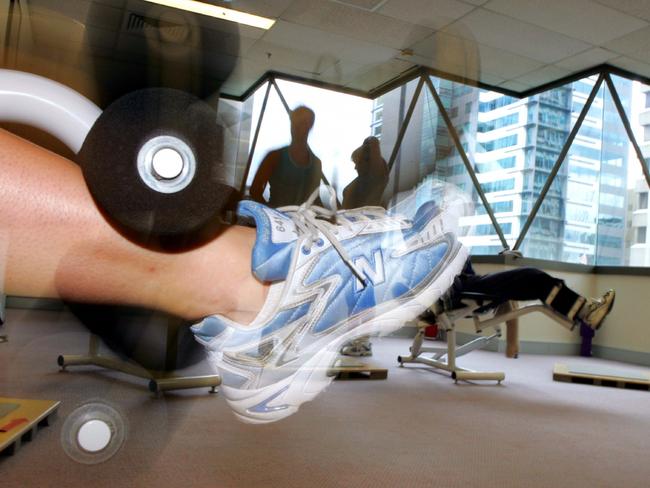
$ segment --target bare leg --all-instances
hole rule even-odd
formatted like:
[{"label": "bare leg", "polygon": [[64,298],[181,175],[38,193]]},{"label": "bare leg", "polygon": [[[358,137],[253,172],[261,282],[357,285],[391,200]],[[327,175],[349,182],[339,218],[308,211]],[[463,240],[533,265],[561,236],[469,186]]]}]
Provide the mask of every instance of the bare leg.
[{"label": "bare leg", "polygon": [[95,205],[88,191],[79,168],[73,163],[0,129],[0,254],[0,273],[4,267],[5,293],[23,296],[54,297],[84,301],[135,305],[162,310],[192,319],[218,312],[244,324],[252,320],[266,299],[267,287],[254,278],[250,270],[251,251],[255,238],[254,229],[232,226],[217,238],[199,248],[184,253],[167,254],[142,248],[124,238],[107,223]]}]

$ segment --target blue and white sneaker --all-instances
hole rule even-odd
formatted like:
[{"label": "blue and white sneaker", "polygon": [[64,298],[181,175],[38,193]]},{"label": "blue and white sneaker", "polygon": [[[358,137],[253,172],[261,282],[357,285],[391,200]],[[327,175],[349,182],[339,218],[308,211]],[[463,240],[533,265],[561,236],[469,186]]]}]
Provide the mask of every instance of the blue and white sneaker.
[{"label": "blue and white sneaker", "polygon": [[265,423],[280,420],[296,412],[301,404],[312,399],[332,381],[327,371],[336,358],[342,345],[359,336],[390,333],[417,316],[438,299],[451,285],[455,277],[462,269],[468,254],[452,234],[439,232],[440,221],[425,204],[412,222],[386,213],[383,209],[371,208],[336,212],[313,206],[311,198],[305,205],[275,210],[251,201],[240,202],[239,213],[256,219],[257,236],[252,255],[252,271],[259,280],[272,283],[265,305],[253,322],[245,326],[218,315],[208,317],[193,327],[196,339],[207,348],[209,357],[222,376],[222,391],[235,413],[241,420],[252,423]]}]

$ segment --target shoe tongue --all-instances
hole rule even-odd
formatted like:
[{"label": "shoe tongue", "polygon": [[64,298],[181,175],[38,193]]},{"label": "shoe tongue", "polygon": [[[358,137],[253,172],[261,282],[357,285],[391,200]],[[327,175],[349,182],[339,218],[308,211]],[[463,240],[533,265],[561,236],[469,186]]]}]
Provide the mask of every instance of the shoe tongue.
[{"label": "shoe tongue", "polygon": [[238,213],[255,219],[257,230],[257,237],[252,253],[252,272],[260,280],[270,282],[285,280],[290,266],[292,253],[297,236],[295,225],[291,219],[281,212],[252,201],[241,201],[238,207]]}]

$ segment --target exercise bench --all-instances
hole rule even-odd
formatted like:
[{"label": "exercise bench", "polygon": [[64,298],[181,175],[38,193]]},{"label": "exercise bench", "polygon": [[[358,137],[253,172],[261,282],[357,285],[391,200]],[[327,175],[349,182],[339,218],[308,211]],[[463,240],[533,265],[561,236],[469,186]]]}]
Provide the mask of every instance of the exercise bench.
[{"label": "exercise bench", "polygon": [[[401,367],[406,363],[419,363],[450,372],[455,382],[459,380],[493,380],[499,383],[505,379],[505,373],[499,372],[475,371],[458,366],[456,358],[484,347],[502,337],[501,324],[506,323],[508,328],[506,355],[515,358],[518,354],[518,318],[527,314],[541,312],[569,330],[573,330],[575,324],[546,305],[533,303],[518,307],[517,302],[500,300],[498,297],[479,293],[461,292],[452,289],[440,298],[428,311],[435,321],[418,320],[417,331],[412,343],[409,356],[398,356],[397,360]],[[472,318],[476,333],[480,334],[487,329],[494,329],[491,334],[478,337],[462,345],[457,344],[455,322],[462,318]],[[434,322],[446,333],[447,345],[424,346],[425,329]],[[433,354],[425,357],[425,353]]]}]

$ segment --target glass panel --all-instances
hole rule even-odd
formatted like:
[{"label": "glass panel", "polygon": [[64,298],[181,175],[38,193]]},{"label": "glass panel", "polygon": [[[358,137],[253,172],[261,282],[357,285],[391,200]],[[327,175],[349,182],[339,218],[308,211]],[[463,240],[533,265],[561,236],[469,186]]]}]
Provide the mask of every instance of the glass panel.
[{"label": "glass panel", "polygon": [[[450,215],[459,212],[456,224],[460,227],[454,228],[473,254],[495,254],[502,250],[503,246],[475,189],[462,160],[458,155],[451,136],[428,87],[424,85],[394,164],[389,184],[389,190],[394,202],[406,201],[408,196],[417,188],[414,208],[406,209],[400,208],[400,212],[408,214],[427,200],[440,200],[444,198],[448,204],[453,201],[456,208],[450,210]],[[417,85],[418,79],[396,89],[377,100],[377,106],[381,106],[384,122],[381,128],[382,147],[387,156],[392,152],[401,124],[405,117]],[[446,96],[451,82],[435,79],[434,85],[441,97]],[[466,111],[466,104],[461,109]]]},{"label": "glass panel", "polygon": [[[610,93],[606,92],[604,100],[603,141],[601,161],[599,211],[597,249],[597,264],[608,266],[628,265],[633,266],[650,266],[650,256],[646,242],[646,233],[648,222],[648,186],[643,173],[641,164],[628,137],[623,124],[618,114]],[[644,87],[639,83],[616,76],[615,86],[625,111],[628,116],[634,133],[639,134],[641,124],[640,111],[644,110],[642,105],[637,107],[634,101],[645,98]]]},{"label": "glass panel", "polygon": [[636,141],[640,148],[645,160],[645,165],[650,165],[650,85],[644,84],[637,81],[631,81],[620,76],[612,75],[612,80],[616,88],[629,121]]},{"label": "glass panel", "polygon": [[650,86],[616,75],[611,74],[611,78],[623,105],[624,111],[633,130],[636,139],[639,144],[643,144],[645,140],[643,129],[643,123],[649,120],[647,115],[642,115],[646,112],[650,112]]},{"label": "glass panel", "polygon": [[632,162],[628,179],[628,184],[632,185],[628,191],[627,213],[626,217],[627,229],[625,244],[625,264],[631,266],[650,266],[650,242],[648,239],[648,227],[650,224],[650,214],[648,208],[648,195],[650,190],[641,172],[633,162]]},{"label": "glass panel", "polygon": [[[531,227],[535,232],[527,234],[522,250],[526,256],[559,261],[592,265],[623,265],[630,262],[630,248],[643,233],[631,228],[630,212],[634,212],[634,192],[641,193],[647,188],[643,179],[634,176],[630,169],[637,167],[635,173],[640,174],[640,164],[636,163],[631,145],[607,87],[603,85],[596,98],[576,137],[553,185]],[[620,97],[627,104],[632,103],[633,83],[628,80],[622,80],[617,86]],[[551,205],[564,217],[556,220],[543,211],[544,207]],[[574,92],[586,90],[583,80],[574,83]],[[580,98],[574,96],[573,104],[574,118],[581,105],[575,101]],[[643,197],[637,194],[637,205],[643,205]],[[636,223],[639,228],[645,225],[638,217]]]},{"label": "glass panel", "polygon": [[[271,87],[269,96],[262,122],[250,169],[248,174],[245,193],[247,193],[259,167],[263,159],[270,151],[289,144],[290,140],[290,128],[289,117],[275,89]],[[266,91],[268,84],[264,84],[253,95],[253,105],[250,135],[248,140],[249,146],[249,152],[252,146]],[[263,196],[268,200],[269,196],[268,185]]]},{"label": "glass panel", "polygon": [[223,161],[226,168],[226,182],[238,190],[240,187],[247,162],[250,147],[249,142],[251,140],[254,129],[252,125],[253,96],[246,101],[242,102],[220,99],[218,107],[218,118],[223,129],[224,148]]},{"label": "glass panel", "polygon": [[[574,141],[527,234],[521,247],[522,252],[528,257],[592,265],[596,264],[596,250],[599,195],[599,177],[601,169],[601,158],[603,123],[603,106],[606,87],[602,85]],[[570,87],[569,98],[570,114],[573,121],[577,119],[597,78],[597,76],[575,82]],[[537,196],[546,181],[546,175],[538,176],[536,170],[531,176],[531,185]],[[535,201],[532,197],[524,207],[523,224]]]},{"label": "glass panel", "polygon": [[[461,139],[462,145],[474,167],[478,179],[510,246],[513,246],[561,151],[577,118],[577,114],[589,93],[575,92],[570,84],[527,98],[521,99],[458,83],[437,80],[443,102]],[[562,206],[556,197],[540,209],[541,214],[556,221],[562,217]],[[529,232],[547,235],[547,229],[533,227]],[[460,159],[454,148],[452,159],[457,166]],[[593,86],[593,80],[587,80],[584,84]]]},{"label": "glass panel", "polygon": [[[372,100],[334,91],[282,80],[277,80],[278,85],[287,103],[292,110],[301,105],[311,108],[315,114],[315,122],[309,138],[309,144],[313,152],[322,162],[323,173],[329,182],[337,191],[338,200],[342,203],[343,189],[358,176],[350,157],[352,152],[362,144],[365,138],[372,134],[373,117],[381,121],[381,111],[373,111],[373,104]],[[276,118],[275,113],[271,113],[271,117]]]}]

